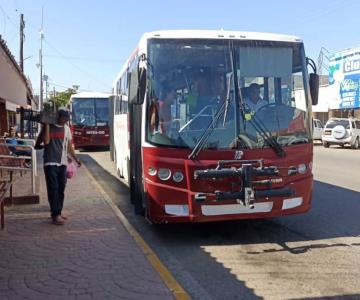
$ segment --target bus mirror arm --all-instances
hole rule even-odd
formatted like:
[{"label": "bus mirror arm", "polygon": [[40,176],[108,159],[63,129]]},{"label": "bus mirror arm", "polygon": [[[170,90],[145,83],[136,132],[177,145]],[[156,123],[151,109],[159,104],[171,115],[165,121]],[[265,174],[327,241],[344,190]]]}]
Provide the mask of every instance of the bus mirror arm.
[{"label": "bus mirror arm", "polygon": [[144,101],[146,90],[146,69],[145,67],[141,67],[140,68],[139,63],[132,71],[128,73],[129,89],[129,102],[132,104],[138,105],[142,105]]},{"label": "bus mirror arm", "polygon": [[311,59],[310,58],[306,58],[306,63],[313,69],[313,73],[310,74],[309,83],[311,99],[312,99],[312,105],[316,105],[318,104],[319,84],[319,75],[317,74],[317,70],[315,62]]},{"label": "bus mirror arm", "polygon": [[318,103],[319,85],[319,75],[314,73],[311,73],[310,76],[309,84],[310,88],[310,92],[312,101],[312,105],[317,105]]}]

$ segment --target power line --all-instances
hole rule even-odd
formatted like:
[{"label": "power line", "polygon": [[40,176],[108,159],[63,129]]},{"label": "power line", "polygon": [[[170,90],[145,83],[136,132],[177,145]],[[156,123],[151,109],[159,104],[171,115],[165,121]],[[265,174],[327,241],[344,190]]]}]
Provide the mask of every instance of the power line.
[{"label": "power line", "polygon": [[84,70],[76,65],[70,60],[65,57],[59,50],[50,43],[49,42],[47,38],[44,38],[45,43],[53,49],[65,60],[75,68],[81,72],[94,80],[96,80],[96,82],[98,82],[107,87],[109,87],[109,84],[107,84],[98,79],[97,77],[91,74],[85,70]]},{"label": "power line", "polygon": [[[53,81],[49,80],[49,83],[54,86],[59,87],[66,89],[70,89],[74,87],[72,85],[71,87],[55,83]],[[79,88],[78,91],[81,92],[100,92],[97,90],[90,90]],[[103,93],[108,93],[108,91],[99,91]]]},{"label": "power line", "polygon": [[72,60],[81,60],[88,61],[99,62],[110,63],[119,62],[119,60],[113,59],[95,58],[78,57],[70,56],[66,56],[54,55],[48,54],[43,56],[46,56],[44,57],[56,58]]},{"label": "power line", "polygon": [[7,20],[8,19],[10,22],[11,23],[17,28],[17,25],[7,13],[4,8],[0,5],[0,9],[2,12],[4,16],[4,33],[6,30],[6,23],[5,16]]}]

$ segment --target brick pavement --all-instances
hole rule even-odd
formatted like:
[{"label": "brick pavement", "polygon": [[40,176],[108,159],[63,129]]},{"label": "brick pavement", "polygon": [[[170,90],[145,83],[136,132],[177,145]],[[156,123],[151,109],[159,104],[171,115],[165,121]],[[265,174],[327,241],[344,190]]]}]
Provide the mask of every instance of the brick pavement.
[{"label": "brick pavement", "polygon": [[51,225],[43,175],[40,171],[40,204],[35,205],[15,206],[8,208],[6,212],[6,227],[4,231],[0,231],[0,299],[155,299],[173,299],[173,295],[150,264],[141,250],[115,215],[114,211],[106,203],[101,194],[92,183],[90,178],[84,170],[80,169],[76,177],[70,180],[67,186],[64,212],[69,218],[64,226]]}]

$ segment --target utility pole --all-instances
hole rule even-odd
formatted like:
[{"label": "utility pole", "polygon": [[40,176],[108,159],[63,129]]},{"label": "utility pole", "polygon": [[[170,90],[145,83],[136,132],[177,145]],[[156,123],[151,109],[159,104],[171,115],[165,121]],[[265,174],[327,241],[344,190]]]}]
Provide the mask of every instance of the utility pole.
[{"label": "utility pole", "polygon": [[45,81],[45,102],[49,101],[48,100],[48,75],[44,74],[43,77],[43,81]]},{"label": "utility pole", "polygon": [[25,23],[24,20],[24,16],[22,13],[20,16],[20,49],[19,54],[20,52],[20,58],[19,60],[20,64],[20,68],[22,72],[24,72],[24,68],[23,61],[24,63],[23,54],[23,44],[25,35],[24,34]]},{"label": "utility pole", "polygon": [[40,42],[39,57],[40,75],[40,85],[39,110],[41,111],[43,107],[43,72],[42,53],[42,48],[43,32],[43,7],[42,10],[42,17],[40,33]]},{"label": "utility pole", "polygon": [[53,108],[52,106],[53,109],[53,112],[56,112],[55,101],[56,94],[55,85],[53,88],[53,95],[52,99],[53,98],[52,104]]}]

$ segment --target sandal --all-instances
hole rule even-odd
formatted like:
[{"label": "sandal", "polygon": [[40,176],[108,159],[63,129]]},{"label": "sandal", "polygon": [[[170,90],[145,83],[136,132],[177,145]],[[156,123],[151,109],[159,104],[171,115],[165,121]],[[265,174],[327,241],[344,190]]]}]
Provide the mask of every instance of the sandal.
[{"label": "sandal", "polygon": [[58,215],[58,216],[53,217],[53,224],[58,225],[63,225],[65,224],[64,219],[60,216],[62,215]]}]

